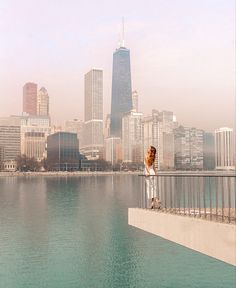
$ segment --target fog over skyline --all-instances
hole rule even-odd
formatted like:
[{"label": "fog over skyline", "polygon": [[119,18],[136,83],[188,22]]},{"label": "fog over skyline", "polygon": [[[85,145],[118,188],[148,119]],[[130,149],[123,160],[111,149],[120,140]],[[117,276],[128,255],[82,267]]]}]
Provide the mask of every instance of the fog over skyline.
[{"label": "fog over skyline", "polygon": [[125,46],[130,49],[131,65],[132,90],[137,90],[139,95],[139,110],[146,115],[150,114],[152,109],[173,111],[181,125],[212,131],[216,128],[226,126],[235,128],[235,0],[193,0],[113,1],[49,0],[36,1],[32,0],[0,0],[0,116],[19,115],[22,111],[23,86],[27,82],[37,83],[39,90],[42,86],[47,89],[50,99],[50,113],[53,123],[60,125],[73,118],[84,119],[84,75],[92,68],[99,68],[103,70],[104,78],[104,118],[111,108],[111,96],[112,56],[120,41],[122,15],[125,20]]}]

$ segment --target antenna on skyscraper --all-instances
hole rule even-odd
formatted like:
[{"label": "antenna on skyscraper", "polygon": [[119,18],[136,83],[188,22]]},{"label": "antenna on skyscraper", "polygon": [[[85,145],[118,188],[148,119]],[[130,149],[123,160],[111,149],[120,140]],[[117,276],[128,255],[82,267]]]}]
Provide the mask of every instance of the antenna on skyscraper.
[{"label": "antenna on skyscraper", "polygon": [[122,36],[121,47],[125,47],[124,44],[124,17],[122,17]]}]

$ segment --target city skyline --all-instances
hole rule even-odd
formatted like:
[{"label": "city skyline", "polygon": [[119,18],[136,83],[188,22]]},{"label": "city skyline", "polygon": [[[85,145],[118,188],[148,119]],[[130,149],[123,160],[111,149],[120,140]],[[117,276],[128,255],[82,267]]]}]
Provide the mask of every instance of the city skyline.
[{"label": "city skyline", "polygon": [[[216,128],[226,126],[235,128],[235,92],[234,67],[235,59],[234,44],[235,38],[234,34],[235,8],[234,1],[205,1],[201,4],[194,1],[152,1],[142,4],[130,1],[124,9],[122,0],[114,13],[111,3],[103,1],[100,8],[103,13],[99,16],[94,12],[88,17],[89,5],[80,5],[73,0],[68,6],[64,1],[55,9],[53,2],[47,3],[47,8],[41,18],[36,17],[38,10],[46,5],[46,1],[41,1],[37,10],[34,9],[34,1],[24,1],[19,2],[15,1],[4,1],[0,4],[1,22],[0,29],[3,41],[0,50],[2,64],[0,70],[0,116],[7,116],[15,114],[21,114],[22,100],[22,88],[25,83],[30,82],[46,87],[50,97],[50,109],[53,123],[62,125],[67,120],[75,118],[83,119],[83,96],[84,92],[83,81],[83,75],[92,67],[101,68],[104,72],[104,119],[110,111],[111,99],[112,53],[119,45],[119,39],[118,34],[121,30],[121,16],[125,16],[125,45],[131,50],[131,64],[132,88],[138,92],[140,105],[138,109],[146,115],[151,114],[151,109],[173,111],[177,118],[179,123],[187,126],[212,131]],[[78,7],[83,13],[77,15]],[[130,9],[135,6],[135,13]],[[66,18],[70,16],[70,21]],[[94,24],[95,29],[91,28]]]}]

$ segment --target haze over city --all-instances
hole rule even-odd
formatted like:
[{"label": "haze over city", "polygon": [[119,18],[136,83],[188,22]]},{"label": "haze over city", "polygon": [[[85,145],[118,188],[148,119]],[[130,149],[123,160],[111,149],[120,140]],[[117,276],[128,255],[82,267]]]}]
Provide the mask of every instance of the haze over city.
[{"label": "haze over city", "polygon": [[0,4],[0,32],[1,36],[0,57],[1,61],[0,72],[0,116],[19,115],[22,111],[22,87],[27,82],[34,82],[47,88],[50,99],[50,113],[54,124],[63,124],[65,120],[76,118],[84,119],[84,75],[93,67],[102,69],[104,74],[104,118],[111,108],[111,97],[112,55],[121,40],[121,20],[123,15],[125,22],[125,46],[130,49],[132,84],[132,89],[139,92],[139,110],[145,114],[150,114],[152,109],[173,111],[179,123],[185,125],[212,131],[216,128],[224,126],[235,127],[235,0],[222,1],[214,0],[196,1],[178,0],[174,1],[101,1],[34,1],[12,1],[2,0]]}]

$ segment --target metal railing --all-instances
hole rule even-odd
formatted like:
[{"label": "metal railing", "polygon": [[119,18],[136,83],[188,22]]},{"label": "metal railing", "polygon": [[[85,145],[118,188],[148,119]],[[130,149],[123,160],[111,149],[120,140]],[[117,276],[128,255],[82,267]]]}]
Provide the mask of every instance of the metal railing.
[{"label": "metal railing", "polygon": [[139,175],[141,178],[141,184],[142,186],[139,204],[140,208],[150,209],[187,216],[200,218],[222,222],[236,224],[236,175],[226,175],[184,174],[157,173],[159,174],[152,176]]}]

